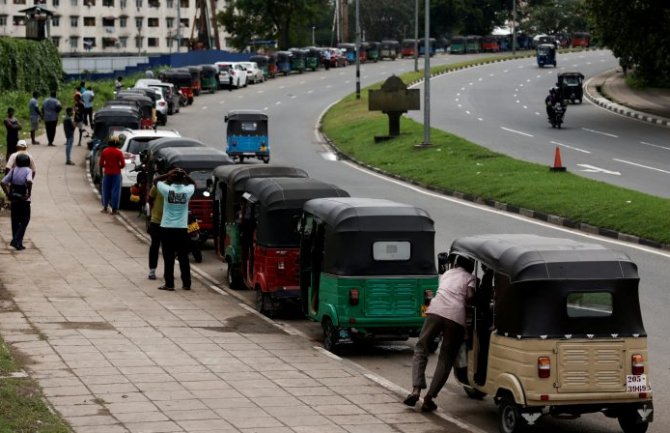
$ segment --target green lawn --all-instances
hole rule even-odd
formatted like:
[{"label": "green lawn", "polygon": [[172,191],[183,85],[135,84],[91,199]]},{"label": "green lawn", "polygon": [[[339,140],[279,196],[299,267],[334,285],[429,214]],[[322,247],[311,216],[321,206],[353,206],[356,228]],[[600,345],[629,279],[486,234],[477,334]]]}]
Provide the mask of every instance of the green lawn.
[{"label": "green lawn", "polygon": [[[423,141],[423,125],[405,117],[401,118],[401,136],[389,141],[374,143],[373,136],[388,134],[388,117],[380,113],[368,111],[367,90],[363,90],[359,101],[352,94],[332,107],[323,117],[322,130],[344,154],[385,171],[415,181],[424,186],[450,191],[455,191],[521,208],[562,216],[576,223],[585,223],[664,243],[670,245],[670,226],[667,222],[670,211],[670,200],[656,197],[585,178],[569,173],[553,173],[548,166],[520,161],[486,149],[454,135],[433,128],[431,134],[432,148],[418,149],[413,146]],[[423,74],[415,72],[401,76],[407,84]],[[436,68],[442,70],[460,66],[453,65]]]}]

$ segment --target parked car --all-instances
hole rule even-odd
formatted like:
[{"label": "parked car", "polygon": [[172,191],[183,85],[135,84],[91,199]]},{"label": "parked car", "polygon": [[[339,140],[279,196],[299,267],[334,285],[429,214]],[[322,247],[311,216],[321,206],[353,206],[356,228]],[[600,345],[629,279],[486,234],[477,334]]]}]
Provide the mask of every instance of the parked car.
[{"label": "parked car", "polygon": [[219,87],[222,88],[226,87],[231,88],[247,87],[247,73],[243,66],[238,62],[216,62],[215,64],[219,70]]},{"label": "parked car", "polygon": [[263,71],[259,68],[257,62],[240,62],[245,69],[247,73],[247,81],[253,84],[257,84],[257,83],[265,81],[265,75]]},{"label": "parked car", "polygon": [[144,94],[148,96],[154,100],[155,106],[155,111],[158,125],[163,125],[163,126],[167,124],[168,108],[168,104],[163,88],[159,88],[147,86],[137,86],[137,83],[134,88],[128,90],[133,90],[138,89],[144,92]]},{"label": "parked car", "polygon": [[163,82],[158,79],[140,79],[135,84],[135,88],[149,87],[164,90],[163,96],[167,103],[167,114],[171,115],[180,111],[180,95],[178,91],[172,83]]}]

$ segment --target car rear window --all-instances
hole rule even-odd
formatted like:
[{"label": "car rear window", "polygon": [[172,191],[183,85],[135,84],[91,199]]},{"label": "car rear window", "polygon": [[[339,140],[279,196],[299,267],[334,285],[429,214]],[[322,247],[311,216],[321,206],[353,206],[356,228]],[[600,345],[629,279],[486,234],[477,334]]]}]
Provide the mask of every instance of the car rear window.
[{"label": "car rear window", "polygon": [[612,293],[608,292],[574,292],[567,295],[567,316],[572,318],[587,317],[608,317],[612,315],[613,311],[613,302]]},{"label": "car rear window", "polygon": [[151,139],[131,139],[128,145],[126,152],[138,155],[144,150],[147,150],[148,144],[153,138]]}]

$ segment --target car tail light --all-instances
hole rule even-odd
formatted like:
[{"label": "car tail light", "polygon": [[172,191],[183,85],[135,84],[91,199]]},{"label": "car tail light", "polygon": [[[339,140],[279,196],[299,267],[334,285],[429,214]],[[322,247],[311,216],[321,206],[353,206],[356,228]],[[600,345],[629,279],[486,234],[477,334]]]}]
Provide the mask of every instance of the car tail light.
[{"label": "car tail light", "polygon": [[631,359],[632,363],[632,374],[635,375],[639,375],[644,374],[644,359],[642,355],[638,354],[634,354]]},{"label": "car tail light", "polygon": [[549,378],[551,374],[551,362],[549,357],[545,356],[541,356],[539,357],[538,358],[538,377],[541,378]]},{"label": "car tail light", "polygon": [[355,288],[354,289],[350,289],[349,294],[349,303],[354,306],[359,304],[359,289]]},{"label": "car tail light", "polygon": [[163,101],[160,101],[159,104],[159,106],[163,107],[164,106],[167,104]]},{"label": "car tail light", "polygon": [[429,289],[426,289],[424,293],[424,305],[430,305],[430,303],[434,296],[433,291]]}]

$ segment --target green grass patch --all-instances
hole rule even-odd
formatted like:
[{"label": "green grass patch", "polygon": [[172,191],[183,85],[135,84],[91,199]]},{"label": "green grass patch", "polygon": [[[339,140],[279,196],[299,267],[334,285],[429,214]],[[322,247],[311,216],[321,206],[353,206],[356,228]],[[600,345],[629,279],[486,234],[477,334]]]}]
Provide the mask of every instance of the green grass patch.
[{"label": "green grass patch", "polygon": [[8,347],[2,338],[0,338],[0,376],[5,375],[12,372],[18,371],[18,367],[17,364],[12,357]]},{"label": "green grass patch", "polygon": [[[670,244],[670,227],[667,223],[667,216],[670,211],[670,200],[653,196],[567,173],[550,172],[548,166],[516,160],[484,148],[452,134],[432,128],[431,134],[432,148],[418,149],[413,146],[423,141],[423,125],[405,117],[401,119],[401,136],[389,141],[375,144],[373,136],[388,134],[388,117],[378,112],[368,112],[367,90],[363,90],[359,101],[352,94],[332,107],[323,118],[322,130],[343,153],[370,165],[415,181],[427,187],[455,191],[520,207],[565,217],[577,223],[584,223]],[[412,82],[417,72],[400,76],[406,82]],[[452,65],[435,68],[443,70],[460,66]],[[377,83],[373,88],[378,88],[381,83]]]}]

